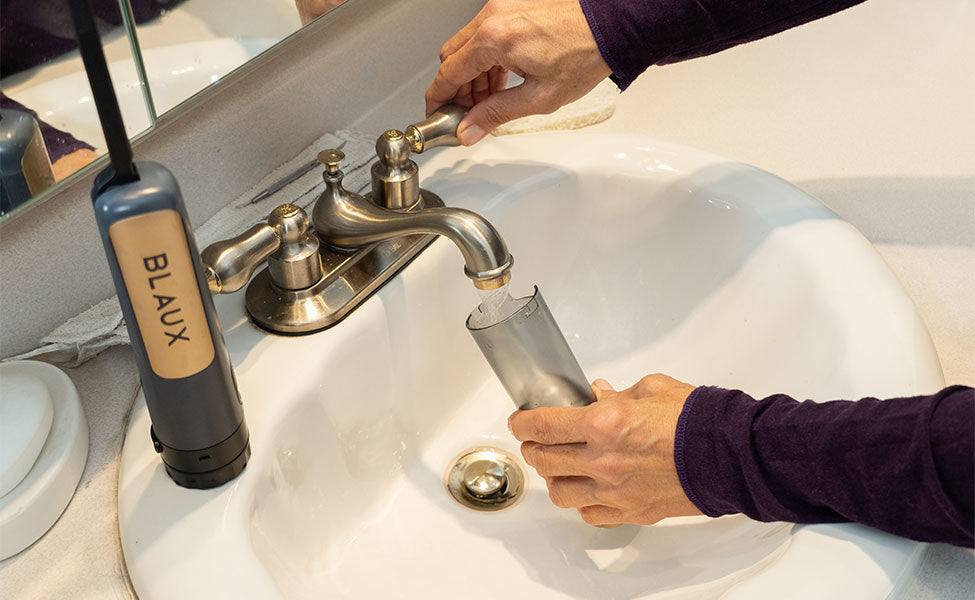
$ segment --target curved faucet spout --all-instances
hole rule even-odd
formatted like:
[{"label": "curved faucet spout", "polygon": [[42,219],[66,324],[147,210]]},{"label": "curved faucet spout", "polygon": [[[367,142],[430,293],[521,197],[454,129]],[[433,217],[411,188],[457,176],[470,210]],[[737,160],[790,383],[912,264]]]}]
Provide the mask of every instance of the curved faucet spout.
[{"label": "curved faucet spout", "polygon": [[500,234],[486,219],[469,210],[444,207],[438,198],[435,206],[424,206],[423,195],[433,195],[420,190],[418,167],[410,158],[411,152],[439,145],[449,145],[456,141],[455,130],[466,109],[450,106],[426,121],[412,125],[409,136],[395,129],[385,131],[376,142],[378,161],[371,167],[372,199],[347,192],[342,185],[343,174],[339,167],[345,155],[336,148],[319,153],[319,159],[327,167],[324,174],[325,188],[315,204],[312,218],[314,227],[323,243],[340,249],[351,250],[376,242],[411,234],[435,234],[447,237],[460,249],[466,263],[465,272],[478,289],[495,289],[509,282],[512,259]]},{"label": "curved faucet spout", "polygon": [[510,270],[513,260],[502,237],[488,221],[476,213],[465,209],[447,207],[423,208],[410,212],[395,211],[377,206],[364,197],[353,195],[328,185],[331,198],[328,203],[320,203],[315,207],[314,224],[321,239],[332,246],[349,249],[404,235],[415,234],[438,234],[450,239],[459,249],[465,261],[465,274],[474,281],[474,285],[481,289],[493,289],[505,284],[510,278]]}]

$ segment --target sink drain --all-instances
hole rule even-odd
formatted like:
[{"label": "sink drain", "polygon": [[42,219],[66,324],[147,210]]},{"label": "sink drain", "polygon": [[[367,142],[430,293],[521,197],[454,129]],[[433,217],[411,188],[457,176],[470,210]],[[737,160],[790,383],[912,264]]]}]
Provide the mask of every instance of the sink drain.
[{"label": "sink drain", "polygon": [[447,488],[453,498],[466,507],[480,511],[496,511],[511,506],[521,497],[525,483],[523,472],[517,463],[507,454],[494,448],[475,448],[460,455],[448,471],[446,479]]}]

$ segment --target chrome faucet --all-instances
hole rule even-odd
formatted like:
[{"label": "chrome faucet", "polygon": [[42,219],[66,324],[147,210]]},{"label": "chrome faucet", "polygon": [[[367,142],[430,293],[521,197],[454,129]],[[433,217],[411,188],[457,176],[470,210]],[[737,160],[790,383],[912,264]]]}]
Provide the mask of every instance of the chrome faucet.
[{"label": "chrome faucet", "polygon": [[202,252],[212,293],[229,293],[241,289],[261,262],[268,260],[268,268],[260,272],[248,286],[245,296],[246,308],[257,325],[274,332],[288,334],[312,333],[333,325],[358,307],[441,234],[452,241],[464,256],[466,274],[478,289],[495,289],[509,282],[512,259],[501,236],[487,220],[470,210],[446,207],[439,197],[419,185],[419,167],[409,156],[438,146],[457,145],[456,129],[467,110],[457,105],[446,105],[427,119],[409,126],[406,131],[388,130],[378,138],[376,146],[378,161],[372,166],[372,191],[364,196],[350,192],[342,186],[344,153],[336,149],[324,150],[317,155],[324,168],[325,189],[315,203],[310,223],[305,211],[290,204],[277,207],[266,224],[258,224],[240,236],[211,245]]}]

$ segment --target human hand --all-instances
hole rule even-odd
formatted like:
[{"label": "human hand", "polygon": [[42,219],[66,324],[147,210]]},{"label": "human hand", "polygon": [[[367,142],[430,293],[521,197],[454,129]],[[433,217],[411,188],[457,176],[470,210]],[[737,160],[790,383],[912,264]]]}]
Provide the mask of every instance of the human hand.
[{"label": "human hand", "polygon": [[666,517],[697,515],[701,513],[686,496],[678,478],[674,461],[674,441],[677,421],[686,400],[695,387],[660,374],[645,376],[635,385],[623,391],[614,391],[606,381],[596,380],[592,386],[598,401],[586,407],[544,408],[515,412],[509,419],[509,426],[516,439],[523,442],[521,450],[525,459],[546,481],[552,502],[559,507],[578,509],[582,519],[593,526],[622,523],[653,524]]},{"label": "human hand", "polygon": [[[426,112],[428,116],[445,103],[455,102],[471,109],[458,128],[458,138],[465,147],[474,144],[495,128],[513,119],[534,114],[547,114],[583,96],[612,73],[600,53],[578,0],[489,0],[475,18],[443,45],[440,56],[442,63],[436,77],[426,93]],[[505,90],[508,70],[526,79],[521,85]]]}]

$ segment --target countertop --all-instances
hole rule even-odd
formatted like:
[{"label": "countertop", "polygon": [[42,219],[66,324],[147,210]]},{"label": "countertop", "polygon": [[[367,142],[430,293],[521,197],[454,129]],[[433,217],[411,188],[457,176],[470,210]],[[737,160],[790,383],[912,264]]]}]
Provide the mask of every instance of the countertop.
[{"label": "countertop", "polygon": [[[867,3],[821,21],[711,57],[649,71],[618,99],[616,115],[593,130],[641,132],[725,155],[775,173],[817,197],[868,237],[912,296],[932,336],[948,382],[975,385],[975,237],[975,85],[970,62],[975,55],[975,40],[969,35],[975,12],[972,2],[941,3],[937,9],[920,10],[913,0],[887,0]],[[68,372],[78,388],[90,426],[90,455],[77,493],[57,524],[32,547],[0,564],[0,598],[132,598],[120,551],[116,510],[117,473],[123,426],[135,397],[138,380],[131,351],[117,347]],[[930,546],[921,569],[904,596],[910,598],[966,600],[975,596],[975,552],[938,544]]]}]

